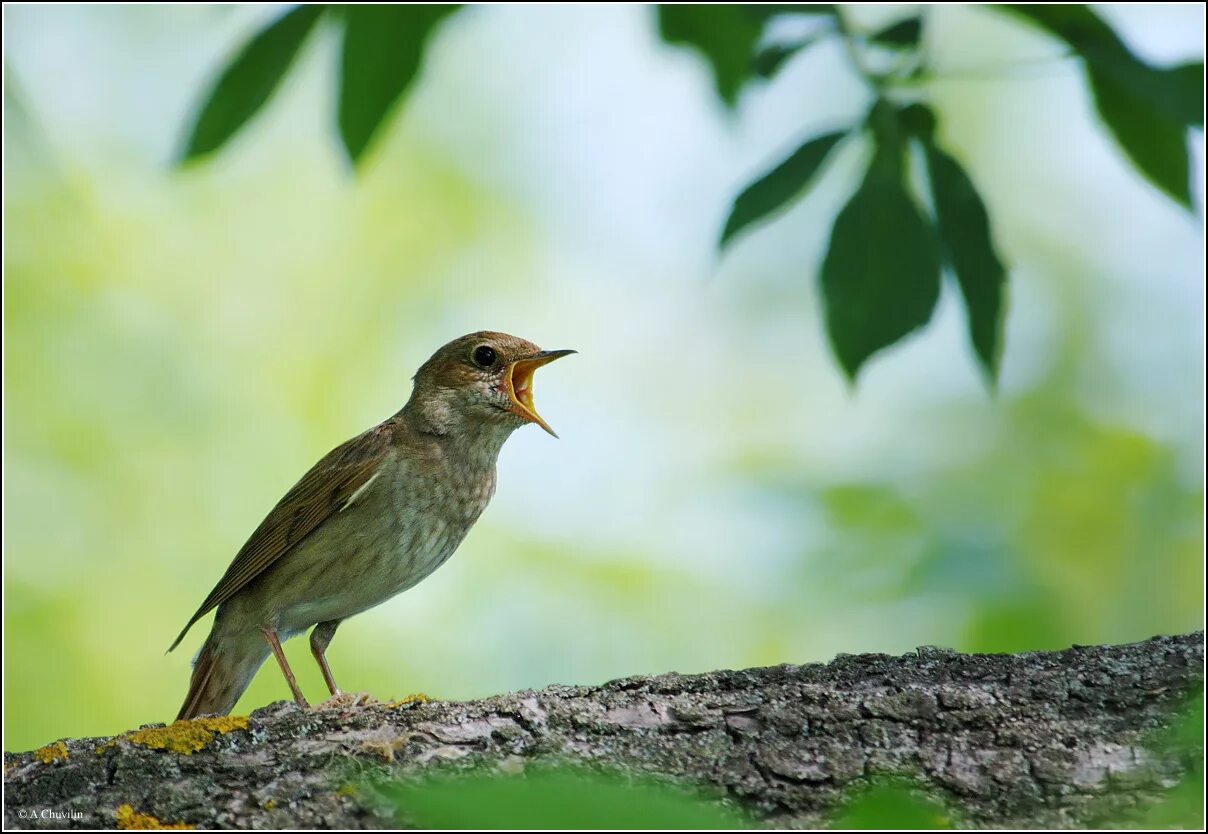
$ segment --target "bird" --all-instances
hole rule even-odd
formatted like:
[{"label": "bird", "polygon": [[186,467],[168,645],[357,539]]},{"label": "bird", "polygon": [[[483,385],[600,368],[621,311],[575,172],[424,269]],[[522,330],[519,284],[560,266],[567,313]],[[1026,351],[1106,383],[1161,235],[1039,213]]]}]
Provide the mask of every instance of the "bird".
[{"label": "bird", "polygon": [[416,585],[450,558],[492,498],[496,487],[496,463],[503,444],[516,429],[531,423],[558,437],[533,406],[533,373],[539,368],[576,350],[542,350],[531,342],[501,332],[479,331],[454,340],[437,350],[415,373],[410,397],[398,413],[328,452],[294,485],[264,518],[168,650],[173,651],[202,616],[217,609],[210,633],[194,659],[188,692],[176,720],[229,713],[270,653],[274,655],[298,707],[309,708],[280,644],[312,628],[309,645],[332,697],[341,695],[324,653],[342,621],[375,606]]}]

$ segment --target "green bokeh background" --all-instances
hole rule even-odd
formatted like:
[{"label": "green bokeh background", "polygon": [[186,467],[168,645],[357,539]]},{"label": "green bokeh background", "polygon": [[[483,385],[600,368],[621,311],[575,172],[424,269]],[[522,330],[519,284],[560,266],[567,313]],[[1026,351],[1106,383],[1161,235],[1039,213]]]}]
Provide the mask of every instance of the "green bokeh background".
[{"label": "green bokeh background", "polygon": [[[1203,627],[1203,296],[1201,223],[1142,182],[1096,124],[1076,66],[1040,35],[980,9],[934,9],[929,50],[942,76],[931,88],[946,139],[982,188],[1012,270],[1002,383],[993,397],[980,381],[950,287],[930,328],[875,360],[849,390],[822,336],[815,274],[833,216],[856,182],[860,149],[846,150],[812,196],[717,259],[714,245],[732,195],[810,125],[852,120],[867,104],[836,50],[821,46],[793,63],[774,84],[746,92],[734,117],[720,111],[700,58],[659,44],[649,8],[490,7],[458,16],[438,34],[422,82],[355,177],[342,161],[332,128],[336,43],[321,31],[268,111],[211,163],[173,171],[169,163],[210,75],[273,7],[5,7],[5,749],[23,750],[63,736],[102,735],[174,716],[208,619],[170,656],[163,651],[266,511],[318,456],[402,405],[415,367],[445,340],[479,328],[502,329],[580,355],[542,372],[536,401],[563,440],[526,428],[503,450],[498,496],[456,556],[423,585],[343,626],[328,655],[343,686],[390,698],[418,690],[443,699],[642,673],[826,660],[838,652],[902,652],[924,643],[997,652],[1133,640]],[[1136,51],[1162,63],[1201,57],[1202,7],[1105,8]],[[278,671],[266,666],[237,708],[244,712],[288,695]],[[302,640],[286,646],[308,694],[325,691]],[[1202,172],[1203,134],[1190,137]]]}]

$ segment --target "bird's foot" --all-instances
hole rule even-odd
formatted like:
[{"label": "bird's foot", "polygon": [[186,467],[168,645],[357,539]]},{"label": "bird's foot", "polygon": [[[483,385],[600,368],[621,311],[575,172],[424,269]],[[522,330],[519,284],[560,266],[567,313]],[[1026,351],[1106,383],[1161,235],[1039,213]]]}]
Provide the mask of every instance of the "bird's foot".
[{"label": "bird's foot", "polygon": [[388,702],[383,705],[388,709],[398,709],[404,706],[415,704],[425,704],[431,701],[430,697],[423,693],[415,693],[406,697]]},{"label": "bird's foot", "polygon": [[381,704],[379,700],[367,692],[354,693],[346,692],[337,692],[327,700],[318,705],[317,709],[336,710],[348,709]]}]

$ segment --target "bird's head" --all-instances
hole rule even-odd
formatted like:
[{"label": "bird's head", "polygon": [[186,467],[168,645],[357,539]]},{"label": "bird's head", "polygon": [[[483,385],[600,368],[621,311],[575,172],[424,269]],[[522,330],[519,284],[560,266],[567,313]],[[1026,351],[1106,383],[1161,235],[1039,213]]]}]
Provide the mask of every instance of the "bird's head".
[{"label": "bird's head", "polygon": [[527,423],[535,423],[555,437],[555,433],[536,411],[533,402],[533,373],[541,366],[576,351],[570,350],[543,351],[531,342],[504,333],[481,331],[457,339],[440,348],[418,371],[414,378],[414,390],[406,409],[419,411],[425,422],[438,431],[445,432],[478,428],[494,428],[506,433]]}]

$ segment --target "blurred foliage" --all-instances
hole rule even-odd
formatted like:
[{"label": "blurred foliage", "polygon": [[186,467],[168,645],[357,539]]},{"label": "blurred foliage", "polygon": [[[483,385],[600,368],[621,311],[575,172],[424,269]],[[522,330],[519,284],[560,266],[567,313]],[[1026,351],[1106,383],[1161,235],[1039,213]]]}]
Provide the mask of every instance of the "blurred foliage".
[{"label": "blurred foliage", "polygon": [[338,119],[341,139],[354,165],[367,150],[383,122],[419,72],[426,41],[440,21],[460,8],[457,4],[441,5],[354,4],[334,7],[334,11],[345,20],[342,52]]},{"label": "blurred foliage", "polygon": [[842,830],[944,830],[956,827],[949,813],[943,806],[926,796],[908,781],[903,779],[886,778],[875,780],[856,791],[833,817],[827,828]]},{"label": "blurred foliage", "polygon": [[1064,40],[1082,60],[1099,115],[1134,165],[1154,184],[1184,206],[1191,210],[1190,171],[1191,165],[1186,139],[1187,127],[1203,127],[1203,62],[1170,68],[1153,68],[1135,56],[1117,34],[1088,7],[1074,4],[1015,4],[1003,7]]},{"label": "blurred foliage", "polygon": [[339,92],[338,121],[342,143],[353,165],[357,164],[384,122],[420,70],[425,44],[439,22],[460,8],[458,4],[395,4],[335,5],[313,4],[296,7],[265,27],[240,50],[218,76],[199,109],[181,158],[184,163],[219,149],[259,112],[279,85],[316,22],[324,15],[342,24],[344,29]]},{"label": "blurred foliage", "polygon": [[[685,4],[658,6],[658,32],[667,43],[692,47],[710,63],[719,97],[732,108],[748,82],[771,79],[793,55],[825,39],[815,34],[791,44],[765,44],[767,32],[780,17],[806,15],[828,19],[824,33],[843,41],[853,71],[866,83],[874,100],[865,125],[848,131],[865,133],[874,150],[861,185],[835,219],[828,253],[820,278],[830,342],[840,366],[853,382],[868,358],[928,324],[938,303],[941,264],[932,242],[934,226],[943,242],[944,264],[954,274],[966,306],[970,344],[991,386],[997,378],[1001,348],[1006,270],[994,247],[988,213],[972,179],[934,137],[935,118],[926,103],[925,17],[913,14],[870,34],[852,30],[839,4]],[[1186,128],[1202,124],[1203,63],[1166,69],[1149,66],[1134,55],[1112,29],[1085,5],[1015,5],[993,7],[1036,25],[1066,42],[1082,61],[1101,118],[1133,164],[1158,187],[1190,209],[1190,166]],[[345,21],[338,123],[344,147],[355,165],[418,71],[427,40],[440,21],[459,6],[332,6],[330,16]],[[322,6],[305,6],[288,13],[253,38],[222,72],[198,115],[185,159],[214,150],[243,126],[269,97]],[[803,196],[837,139],[829,134],[808,141],[737,196],[719,242],[723,249],[742,230]],[[916,195],[906,152],[916,142],[925,150],[930,193]],[[878,49],[895,53],[887,68],[875,68]],[[910,111],[923,115],[911,128]]]},{"label": "blurred foliage", "polygon": [[1202,689],[1174,713],[1166,726],[1150,734],[1148,745],[1160,755],[1178,761],[1183,770],[1183,777],[1155,802],[1122,816],[1118,811],[1102,814],[1101,822],[1112,827],[1129,827],[1138,830],[1204,830],[1205,771],[1204,767],[1205,731],[1204,695]]},{"label": "blurred foliage", "polygon": [[927,323],[940,297],[940,247],[930,224],[910,194],[905,179],[906,138],[899,124],[899,113],[889,102],[879,99],[868,116],[868,127],[875,140],[876,151],[859,188],[835,219],[829,247],[820,271],[820,283],[826,303],[826,323],[832,346],[843,369],[854,380],[860,367],[874,353]]},{"label": "blurred foliage", "polygon": [[[694,830],[749,829],[757,825],[741,811],[676,784],[579,766],[527,766],[518,763],[523,773],[509,774],[479,770],[404,781],[378,780],[359,789],[376,804],[392,806],[399,823],[422,829],[494,830],[498,829],[541,830]],[[954,828],[949,812],[906,779],[885,777],[860,786],[831,816],[826,828],[842,830],[892,829],[929,830]]]},{"label": "blurred foliage", "polygon": [[[925,482],[902,488],[892,484],[854,483],[828,486],[818,495],[829,528],[844,531],[823,548],[828,556],[803,566],[801,581],[821,582],[843,599],[852,596],[930,599],[937,605],[958,605],[970,612],[969,626],[958,648],[969,651],[1004,652],[1063,648],[1076,643],[1126,642],[1138,635],[1177,632],[1194,620],[1202,598],[1201,534],[1198,509],[1203,493],[1185,488],[1171,451],[1134,432],[1098,426],[1064,406],[1051,392],[1004,405],[1004,432],[981,454]],[[773,469],[765,474],[771,488],[784,491],[796,478],[792,473]],[[801,483],[802,499],[816,489]],[[894,553],[890,570],[881,558]]]},{"label": "blurred foliage", "polygon": [[810,139],[764,177],[753,183],[737,197],[722,234],[722,246],[749,225],[758,222],[782,208],[803,189],[808,186],[838,142],[846,136],[846,132],[834,132]]},{"label": "blurred foliage", "polygon": [[1203,830],[1205,801],[1205,723],[1204,694],[1201,689],[1178,713],[1168,727],[1155,735],[1154,746],[1180,758],[1185,769],[1185,775],[1160,803],[1144,812],[1136,821],[1139,828],[1148,829],[1184,828],[1190,830]]},{"label": "blurred foliage", "polygon": [[709,830],[750,828],[751,820],[716,801],[707,801],[702,796],[668,784],[613,773],[575,768],[537,768],[529,766],[522,775],[478,773],[433,777],[421,781],[379,784],[371,791],[392,805],[400,822],[419,829],[510,830],[619,830],[642,829],[667,830]]},{"label": "blurred foliage", "polygon": [[301,6],[286,14],[260,32],[234,57],[215,82],[196,118],[182,155],[184,161],[208,154],[218,149],[269,100],[291,65],[297,53],[325,9],[317,4]]}]

